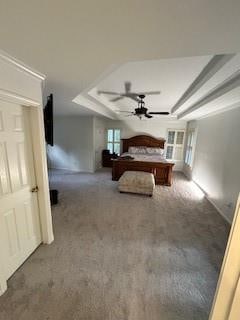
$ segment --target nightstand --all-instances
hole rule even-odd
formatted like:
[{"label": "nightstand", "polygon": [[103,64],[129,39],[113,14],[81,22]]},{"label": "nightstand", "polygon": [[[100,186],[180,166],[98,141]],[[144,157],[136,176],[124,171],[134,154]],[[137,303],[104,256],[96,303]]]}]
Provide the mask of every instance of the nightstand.
[{"label": "nightstand", "polygon": [[102,153],[102,167],[112,167],[112,159],[115,159],[119,156],[115,153],[110,153],[110,151],[108,150],[103,150]]}]

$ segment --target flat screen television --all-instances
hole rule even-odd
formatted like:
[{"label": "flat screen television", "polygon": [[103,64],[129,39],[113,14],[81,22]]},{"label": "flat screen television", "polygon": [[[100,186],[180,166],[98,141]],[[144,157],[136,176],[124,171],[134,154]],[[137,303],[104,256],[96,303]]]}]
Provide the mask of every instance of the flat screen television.
[{"label": "flat screen television", "polygon": [[47,98],[47,103],[44,109],[44,117],[45,135],[46,143],[52,146],[54,145],[53,140],[53,94],[50,94]]}]

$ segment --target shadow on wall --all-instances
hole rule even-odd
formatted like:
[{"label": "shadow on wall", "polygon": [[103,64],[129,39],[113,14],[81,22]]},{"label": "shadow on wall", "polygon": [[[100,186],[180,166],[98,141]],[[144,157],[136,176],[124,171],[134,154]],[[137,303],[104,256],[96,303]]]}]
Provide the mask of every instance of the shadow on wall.
[{"label": "shadow on wall", "polygon": [[49,146],[47,146],[47,153],[48,167],[51,169],[62,169],[76,171],[81,171],[81,165],[79,165],[79,160],[74,153],[65,150],[58,145],[55,144],[53,147]]}]

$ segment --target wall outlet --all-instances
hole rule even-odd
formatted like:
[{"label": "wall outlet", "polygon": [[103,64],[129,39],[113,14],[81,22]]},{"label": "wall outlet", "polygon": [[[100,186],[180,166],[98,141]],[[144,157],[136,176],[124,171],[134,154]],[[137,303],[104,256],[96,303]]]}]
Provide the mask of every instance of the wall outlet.
[{"label": "wall outlet", "polygon": [[227,203],[226,205],[230,210],[233,206],[233,203],[231,202]]}]

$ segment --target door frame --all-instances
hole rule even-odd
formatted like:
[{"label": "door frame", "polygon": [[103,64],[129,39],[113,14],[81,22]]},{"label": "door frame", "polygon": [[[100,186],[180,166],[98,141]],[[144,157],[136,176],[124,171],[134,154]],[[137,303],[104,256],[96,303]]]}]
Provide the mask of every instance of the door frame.
[{"label": "door frame", "polygon": [[219,277],[211,312],[208,320],[235,320],[239,319],[240,315],[239,299],[240,297],[240,252],[239,248],[240,240],[240,194],[239,195],[229,237]]},{"label": "door frame", "polygon": [[[48,171],[47,167],[46,148],[44,128],[43,113],[43,104],[36,101],[14,93],[7,90],[0,90],[0,101],[4,101],[23,106],[24,107],[28,107],[30,111],[30,115],[29,117],[32,133],[34,127],[34,134],[32,134],[33,153],[34,159],[34,165],[36,178],[36,182],[39,188],[38,195],[39,214],[41,231],[41,239],[42,243],[47,244],[52,243],[54,239],[52,223],[52,217],[50,201],[49,190]],[[0,251],[0,295],[4,293],[7,289],[7,280],[4,274],[2,265],[2,261],[3,257]]]}]

